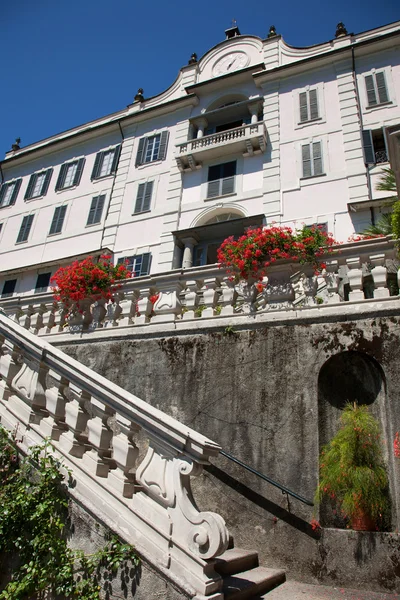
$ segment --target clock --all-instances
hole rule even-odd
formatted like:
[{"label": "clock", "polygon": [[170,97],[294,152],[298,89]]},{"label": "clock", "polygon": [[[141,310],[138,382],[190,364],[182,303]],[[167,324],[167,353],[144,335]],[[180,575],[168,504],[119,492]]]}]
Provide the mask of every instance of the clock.
[{"label": "clock", "polygon": [[246,67],[249,62],[249,58],[247,54],[243,52],[232,52],[222,57],[214,64],[213,71],[213,75],[214,77],[230,73],[240,69]]}]

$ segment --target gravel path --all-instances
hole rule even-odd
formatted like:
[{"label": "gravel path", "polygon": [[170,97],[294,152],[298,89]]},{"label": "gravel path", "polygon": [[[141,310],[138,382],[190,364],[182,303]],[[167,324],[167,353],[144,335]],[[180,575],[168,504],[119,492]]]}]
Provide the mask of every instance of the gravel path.
[{"label": "gravel path", "polygon": [[338,587],[337,588],[317,585],[312,585],[291,581],[287,582],[262,597],[266,600],[400,600],[400,594],[396,593],[392,594],[372,592]]}]

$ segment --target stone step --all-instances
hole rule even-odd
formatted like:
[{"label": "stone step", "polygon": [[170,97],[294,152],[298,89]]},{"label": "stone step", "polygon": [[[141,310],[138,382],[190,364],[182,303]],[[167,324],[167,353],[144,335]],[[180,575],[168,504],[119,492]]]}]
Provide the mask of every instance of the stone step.
[{"label": "stone step", "polygon": [[258,555],[257,551],[250,551],[239,548],[230,548],[215,560],[215,570],[222,576],[238,574],[237,573],[250,570],[259,566]]},{"label": "stone step", "polygon": [[225,600],[245,600],[257,598],[271,590],[285,581],[285,571],[276,569],[270,569],[262,567],[257,567],[250,570],[230,576],[224,578],[223,591]]}]

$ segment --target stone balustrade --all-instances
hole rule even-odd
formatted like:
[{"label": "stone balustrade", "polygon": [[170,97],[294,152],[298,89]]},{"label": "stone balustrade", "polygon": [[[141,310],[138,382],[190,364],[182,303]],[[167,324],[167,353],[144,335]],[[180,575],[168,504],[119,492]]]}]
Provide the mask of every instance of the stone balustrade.
[{"label": "stone balustrade", "polygon": [[50,335],[87,332],[103,329],[161,325],[167,326],[182,322],[186,323],[208,319],[234,318],[249,314],[253,316],[286,313],[313,308],[317,308],[322,312],[328,307],[375,301],[380,302],[385,298],[398,297],[399,290],[397,253],[394,243],[390,238],[379,238],[341,245],[334,253],[320,259],[327,265],[320,275],[315,275],[311,267],[285,261],[279,261],[270,267],[261,292],[253,286],[242,283],[235,285],[217,265],[177,270],[164,274],[157,274],[125,281],[116,295],[113,303],[105,304],[104,300],[95,303],[83,302],[68,318],[66,309],[55,302],[50,294],[41,294],[9,298],[0,302],[5,313],[25,328],[38,335]]},{"label": "stone balustrade", "polygon": [[[130,543],[159,570],[197,598],[205,596],[221,600],[222,578],[212,570],[213,559],[224,552],[228,544],[228,532],[223,519],[218,514],[198,510],[191,494],[191,478],[199,474],[210,457],[218,454],[220,449],[218,445],[143,401],[79,363],[26,329],[26,319],[30,320],[31,329],[48,328],[53,312],[53,304],[42,297],[44,309],[16,313],[15,317],[23,322],[23,327],[0,312],[0,423],[14,434],[16,441],[23,451],[48,437],[66,467],[71,470],[74,481],[71,494]],[[163,318],[166,305],[175,311],[164,316],[177,313],[179,289],[175,281],[173,289],[168,291],[168,300],[155,307],[156,315]],[[132,316],[121,295],[119,317],[128,321]],[[134,286],[129,291],[135,304],[140,296]],[[107,322],[112,324],[116,309]]]}]

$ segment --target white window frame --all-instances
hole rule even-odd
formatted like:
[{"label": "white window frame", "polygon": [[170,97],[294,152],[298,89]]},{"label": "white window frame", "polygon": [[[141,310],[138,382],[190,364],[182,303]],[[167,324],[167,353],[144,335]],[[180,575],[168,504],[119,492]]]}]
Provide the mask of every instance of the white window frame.
[{"label": "white window frame", "polygon": [[[357,79],[360,92],[362,110],[370,113],[376,110],[382,110],[386,108],[390,108],[397,105],[395,90],[392,74],[392,67],[386,65],[382,67],[375,67],[359,74]],[[376,73],[380,72],[384,72],[388,97],[388,101],[383,103],[378,103],[373,105],[369,105],[366,87],[366,82],[365,78],[369,75],[373,75],[374,83],[376,82]],[[376,126],[368,123],[364,123],[365,128],[375,129],[379,128],[378,123]]]},{"label": "white window frame", "polygon": [[[240,157],[225,159],[222,157],[221,157],[207,164],[207,167],[203,168],[202,194],[200,195],[205,202],[210,202],[220,198],[223,200],[224,198],[228,198],[232,196],[237,196],[242,194],[243,178],[243,159]],[[229,162],[236,162],[236,172],[234,186],[234,190],[232,193],[216,196],[208,197],[208,180],[209,168]]]},{"label": "white window frame", "polygon": [[[150,274],[152,257],[152,253],[149,250],[145,252],[143,251],[138,252],[138,251],[132,253],[125,253],[125,256],[119,257],[117,261],[117,265],[124,264],[128,270],[132,273],[132,277],[146,276]],[[143,259],[144,255],[149,255],[147,269],[147,273],[141,274]],[[140,258],[140,269],[138,274],[135,273]],[[125,264],[128,259],[133,259],[133,262]]]},{"label": "white window frame", "polygon": [[[308,85],[293,92],[294,120],[294,128],[299,129],[326,122],[324,95],[325,87],[323,82],[313,85]],[[310,90],[316,90],[317,94],[318,109],[319,117],[314,119],[305,121],[300,121],[300,93],[307,93],[307,98],[308,100]],[[309,99],[308,101],[308,108],[309,106]]]}]

